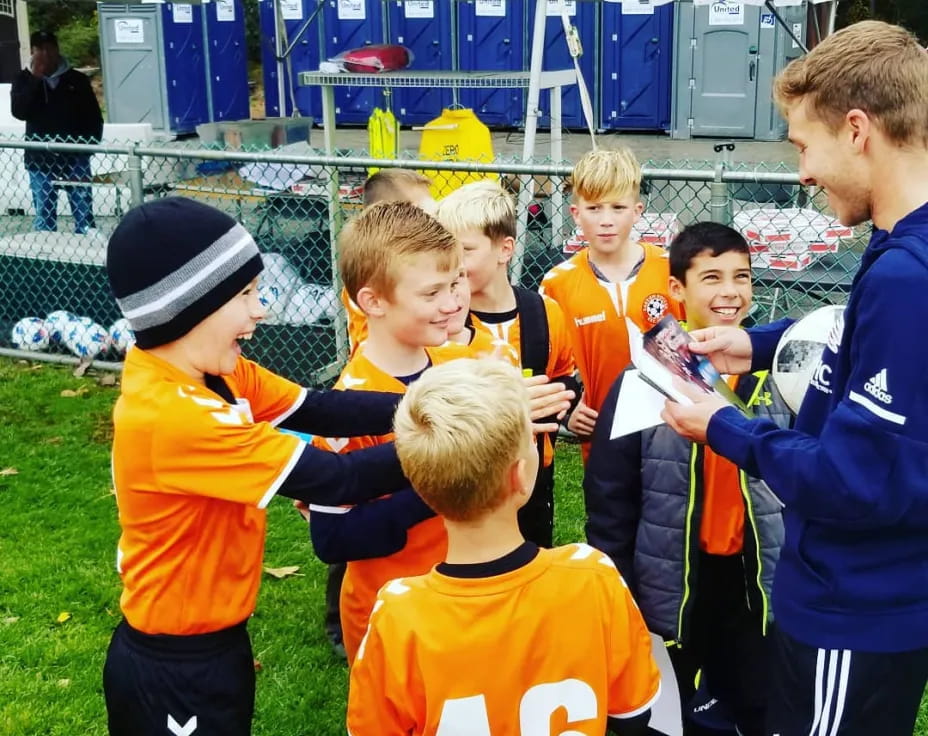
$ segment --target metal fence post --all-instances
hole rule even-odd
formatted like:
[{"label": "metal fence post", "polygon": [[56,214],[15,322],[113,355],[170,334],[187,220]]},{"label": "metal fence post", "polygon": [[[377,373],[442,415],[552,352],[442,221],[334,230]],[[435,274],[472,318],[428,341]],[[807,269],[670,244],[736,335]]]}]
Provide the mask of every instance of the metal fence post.
[{"label": "metal fence post", "polygon": [[735,147],[733,143],[726,144],[715,144],[714,149],[717,155],[714,170],[714,178],[710,185],[710,218],[712,222],[728,225],[732,222],[731,202],[729,184],[722,179],[730,161],[730,153]]},{"label": "metal fence post", "polygon": [[131,200],[130,204],[132,208],[141,205],[144,200],[144,188],[142,168],[142,158],[136,151],[136,144],[129,144],[129,149],[127,157],[127,167],[129,179],[130,195]]}]

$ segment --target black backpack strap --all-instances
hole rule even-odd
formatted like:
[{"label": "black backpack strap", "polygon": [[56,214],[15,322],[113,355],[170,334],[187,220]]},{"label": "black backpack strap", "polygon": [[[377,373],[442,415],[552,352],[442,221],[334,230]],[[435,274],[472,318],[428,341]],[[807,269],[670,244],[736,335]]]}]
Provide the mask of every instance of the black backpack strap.
[{"label": "black backpack strap", "polygon": [[519,286],[513,286],[517,309],[519,316],[520,342],[521,362],[523,369],[531,369],[533,375],[538,375],[546,373],[550,349],[549,327],[543,297],[538,293]]}]

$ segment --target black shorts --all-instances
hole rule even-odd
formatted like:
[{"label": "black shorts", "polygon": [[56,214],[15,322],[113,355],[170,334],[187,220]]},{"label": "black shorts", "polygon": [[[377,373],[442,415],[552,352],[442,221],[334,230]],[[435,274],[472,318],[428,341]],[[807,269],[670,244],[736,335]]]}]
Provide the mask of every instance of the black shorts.
[{"label": "black shorts", "polygon": [[767,712],[768,736],[806,736],[810,734],[828,736],[911,736],[928,676],[928,649],[896,653],[879,653],[821,649],[799,642],[775,627],[771,635],[773,667]]},{"label": "black shorts", "polygon": [[554,496],[554,461],[548,466],[539,468],[532,494],[527,502],[518,512],[518,520],[520,531],[525,539],[543,548],[550,548],[553,544]]},{"label": "black shorts", "polygon": [[187,636],[148,635],[133,629],[124,620],[115,631],[108,650],[103,678],[110,736],[249,736],[254,708],[255,676],[253,655],[245,623],[213,633]]}]

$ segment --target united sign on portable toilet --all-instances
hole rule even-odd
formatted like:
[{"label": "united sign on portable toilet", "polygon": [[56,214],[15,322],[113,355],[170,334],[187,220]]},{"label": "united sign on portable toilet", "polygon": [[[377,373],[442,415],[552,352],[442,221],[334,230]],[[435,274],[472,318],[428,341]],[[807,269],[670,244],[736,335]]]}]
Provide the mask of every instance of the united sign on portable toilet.
[{"label": "united sign on portable toilet", "polygon": [[[320,60],[319,20],[310,24],[296,42],[291,53],[282,63],[283,74],[284,104],[280,103],[277,61],[275,57],[277,40],[277,32],[275,22],[275,0],[259,0],[259,12],[265,103],[265,114],[269,117],[290,116],[293,112],[293,99],[300,115],[321,118],[321,93],[318,87],[303,87],[296,82],[299,71],[314,71],[318,69]],[[280,0],[279,6],[284,32],[282,39],[282,49],[286,49],[296,38],[298,32],[317,7],[315,0]]]},{"label": "united sign on portable toilet", "polygon": [[[452,46],[454,42],[451,27],[451,3],[446,0],[389,0],[386,4],[388,8],[388,35],[389,43],[405,46],[412,51],[413,59],[410,69],[414,71],[452,71]],[[401,123],[417,125],[427,123],[452,103],[452,91],[447,88],[433,88],[427,85],[419,87],[405,87],[394,91],[393,111]]]},{"label": "united sign on portable toilet", "polygon": [[602,19],[600,97],[600,126],[604,129],[665,130],[670,127],[673,38],[673,3],[657,6],[650,5],[636,6],[633,2],[604,3],[601,9]]},{"label": "united sign on portable toilet", "polygon": [[[525,4],[522,0],[458,0],[457,6],[459,62],[460,69],[468,71],[484,71],[501,72],[522,70],[524,66]],[[524,119],[525,95],[522,89],[465,88],[460,91],[460,102],[464,107],[471,108],[484,123],[491,126],[512,127],[520,125]]]}]

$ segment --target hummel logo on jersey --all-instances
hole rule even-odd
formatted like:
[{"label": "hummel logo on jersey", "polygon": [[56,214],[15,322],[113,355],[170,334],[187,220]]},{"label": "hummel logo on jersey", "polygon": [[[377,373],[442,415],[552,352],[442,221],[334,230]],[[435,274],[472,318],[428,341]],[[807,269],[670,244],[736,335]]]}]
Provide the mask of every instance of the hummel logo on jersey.
[{"label": "hummel logo on jersey", "polygon": [[887,379],[887,370],[884,368],[871,378],[864,386],[865,390],[880,401],[888,405],[892,403],[893,396],[888,392]]},{"label": "hummel logo on jersey", "polygon": [[604,310],[599,313],[583,317],[575,318],[575,322],[578,327],[606,321],[606,315]]}]

